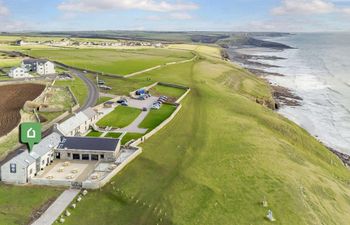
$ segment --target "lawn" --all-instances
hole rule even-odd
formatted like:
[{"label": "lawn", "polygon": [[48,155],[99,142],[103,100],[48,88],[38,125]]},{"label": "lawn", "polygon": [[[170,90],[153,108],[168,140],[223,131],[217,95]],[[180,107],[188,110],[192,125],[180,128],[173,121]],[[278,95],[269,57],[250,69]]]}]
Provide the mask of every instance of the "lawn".
[{"label": "lawn", "polygon": [[130,140],[134,140],[132,139],[136,140],[143,136],[145,134],[135,133],[127,133],[122,139],[121,145],[122,144],[123,145],[130,141]]},{"label": "lawn", "polygon": [[96,104],[97,105],[101,104],[107,101],[113,99],[109,97],[99,97],[99,98]]},{"label": "lawn", "polygon": [[59,188],[32,186],[28,187],[12,186],[0,184],[0,225],[9,225],[28,224],[30,221],[30,217],[33,211],[40,209],[44,204],[50,200],[55,200],[63,190]]},{"label": "lawn", "polygon": [[[298,224],[348,224],[350,219],[350,192],[349,187],[350,173],[335,156],[304,130],[271,110],[256,103],[258,97],[267,102],[271,101],[269,87],[261,80],[227,62],[221,61],[219,56],[212,56],[214,50],[208,54],[199,51],[200,58],[194,62],[171,66],[142,75],[139,79],[143,79],[148,76],[155,80],[172,83],[179,83],[191,87],[191,91],[182,103],[182,109],[168,125],[142,144],[143,153],[114,178],[113,182],[98,190],[90,192],[66,220],[65,224],[71,225],[80,224],[127,224],[243,224],[271,224],[265,217],[270,208],[277,220],[274,224],[293,225]],[[260,203],[264,199],[268,200],[268,208],[262,207]]]},{"label": "lawn", "polygon": [[34,49],[30,51],[24,51],[28,54],[35,57],[39,57],[61,62],[68,65],[84,69],[105,73],[121,75],[124,75],[136,72],[159,65],[162,65],[169,62],[180,61],[192,58],[193,54],[189,51],[185,50],[154,49],[123,50],[107,49],[58,49],[38,50]]},{"label": "lawn", "polygon": [[88,94],[88,89],[83,80],[82,80],[78,77],[74,76],[75,79],[69,80],[57,80],[55,83],[56,86],[66,86],[70,87],[74,95],[77,99],[81,107],[82,106],[83,106],[87,98]]},{"label": "lawn", "polygon": [[92,137],[99,137],[103,134],[101,132],[95,131],[91,131],[85,136]]},{"label": "lawn", "polygon": [[118,138],[120,137],[122,133],[107,133],[105,137]]},{"label": "lawn", "polygon": [[141,112],[141,110],[136,108],[122,106],[118,106],[110,113],[105,116],[97,122],[97,125],[101,127],[105,127],[122,128],[127,126],[134,121]]},{"label": "lawn", "polygon": [[156,85],[156,86],[150,89],[150,93],[155,96],[161,96],[163,95],[169,97],[173,99],[177,99],[181,97],[187,90],[184,89],[167,86],[161,85]]},{"label": "lawn", "polygon": [[166,119],[175,111],[176,107],[172,105],[166,104],[162,104],[161,108],[159,110],[153,109],[151,109],[151,110],[144,120],[143,120],[139,126],[141,128],[145,128],[149,129],[146,131],[149,132],[159,125],[160,124]]}]

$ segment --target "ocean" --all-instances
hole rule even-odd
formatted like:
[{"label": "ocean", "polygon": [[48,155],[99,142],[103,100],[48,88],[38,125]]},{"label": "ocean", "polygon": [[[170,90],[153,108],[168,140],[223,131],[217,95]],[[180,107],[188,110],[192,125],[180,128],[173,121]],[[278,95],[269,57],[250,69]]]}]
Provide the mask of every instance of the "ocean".
[{"label": "ocean", "polygon": [[285,44],[297,48],[280,51],[265,49],[252,49],[249,54],[272,56],[276,56],[286,58],[282,60],[256,60],[257,62],[274,65],[279,67],[272,67],[262,68],[266,71],[286,75],[284,76],[275,76],[271,75],[267,77],[271,83],[289,88],[293,92],[302,98],[301,106],[284,106],[279,109],[279,113],[290,119],[305,129],[311,134],[328,146],[340,152],[350,155],[350,33],[315,33],[311,34],[298,34],[275,38],[269,38],[268,40]]}]

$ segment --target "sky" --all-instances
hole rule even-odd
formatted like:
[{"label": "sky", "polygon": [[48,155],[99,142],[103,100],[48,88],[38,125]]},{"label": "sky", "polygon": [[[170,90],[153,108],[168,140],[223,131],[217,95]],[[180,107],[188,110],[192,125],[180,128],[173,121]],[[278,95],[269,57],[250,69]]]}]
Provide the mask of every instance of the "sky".
[{"label": "sky", "polygon": [[339,31],[350,31],[350,0],[0,0],[0,31],[16,32],[21,31],[56,31],[109,30],[143,30],[166,31],[269,31],[302,32]]}]

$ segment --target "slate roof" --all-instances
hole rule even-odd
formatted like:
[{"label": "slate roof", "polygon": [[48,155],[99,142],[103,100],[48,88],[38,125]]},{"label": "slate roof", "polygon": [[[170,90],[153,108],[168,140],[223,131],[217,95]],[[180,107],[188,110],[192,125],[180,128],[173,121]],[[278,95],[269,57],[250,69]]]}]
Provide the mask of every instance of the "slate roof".
[{"label": "slate roof", "polygon": [[76,114],[70,118],[58,125],[57,127],[60,132],[67,136],[72,131],[79,127],[79,126],[83,124],[90,119],[95,115],[97,114],[97,112],[91,108],[89,108],[85,110]]},{"label": "slate roof", "polygon": [[48,62],[48,60],[40,59],[34,59],[28,58],[30,59],[24,59],[23,62],[25,64],[33,64],[38,62],[39,63],[44,63]]},{"label": "slate roof", "polygon": [[31,156],[36,159],[44,155],[59,144],[61,140],[61,135],[55,132],[52,133],[41,140],[39,144],[34,145],[33,149],[30,153]]},{"label": "slate roof", "polygon": [[93,151],[115,151],[119,141],[119,139],[109,138],[104,138],[84,137],[62,137],[61,141],[57,148],[57,149],[61,150],[68,149],[84,150]]}]

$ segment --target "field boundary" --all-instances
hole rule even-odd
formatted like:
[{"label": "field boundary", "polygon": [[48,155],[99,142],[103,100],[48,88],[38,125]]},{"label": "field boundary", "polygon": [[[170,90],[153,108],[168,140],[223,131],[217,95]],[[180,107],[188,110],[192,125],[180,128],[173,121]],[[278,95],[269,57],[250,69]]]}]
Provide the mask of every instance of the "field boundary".
[{"label": "field boundary", "polygon": [[190,59],[180,61],[176,61],[170,62],[160,65],[155,66],[147,69],[136,72],[129,74],[128,74],[122,77],[128,78],[141,74],[158,69],[160,69],[160,68],[168,66],[173,65],[181,64],[193,61],[199,56],[196,55]]}]

